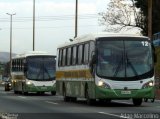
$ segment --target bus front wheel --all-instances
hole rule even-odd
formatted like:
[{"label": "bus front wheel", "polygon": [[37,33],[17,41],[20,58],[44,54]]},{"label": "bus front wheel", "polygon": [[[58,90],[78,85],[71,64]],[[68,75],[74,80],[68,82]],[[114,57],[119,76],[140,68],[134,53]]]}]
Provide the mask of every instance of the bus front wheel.
[{"label": "bus front wheel", "polygon": [[86,95],[85,93],[86,100],[88,105],[92,105],[97,101],[94,99],[90,99],[89,94],[88,87],[86,90]]},{"label": "bus front wheel", "polygon": [[22,85],[22,93],[23,95],[27,95],[29,93],[25,91],[25,88],[23,82]]},{"label": "bus front wheel", "polygon": [[133,104],[136,106],[140,106],[142,103],[142,99],[140,98],[136,98],[138,99],[133,99]]},{"label": "bus front wheel", "polygon": [[147,102],[148,100],[148,98],[144,98],[144,102]]},{"label": "bus front wheel", "polygon": [[19,94],[17,93],[19,92],[14,90],[14,93],[17,94]]},{"label": "bus front wheel", "polygon": [[51,91],[51,95],[56,95],[56,91]]}]

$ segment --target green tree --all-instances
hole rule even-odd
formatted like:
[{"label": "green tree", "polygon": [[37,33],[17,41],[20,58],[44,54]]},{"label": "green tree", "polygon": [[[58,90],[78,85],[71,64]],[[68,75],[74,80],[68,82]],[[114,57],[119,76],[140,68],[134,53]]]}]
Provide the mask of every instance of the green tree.
[{"label": "green tree", "polygon": [[[106,11],[98,14],[102,15],[101,16],[100,20],[100,24],[106,26],[106,31],[112,31],[117,32],[125,28],[130,29],[134,28],[138,28],[140,29],[142,34],[146,36],[148,35],[148,0],[110,0],[110,3],[109,3]],[[152,32],[153,34],[159,32],[160,32],[160,14],[159,16],[160,8],[160,0],[151,0],[153,1],[152,20]]]},{"label": "green tree", "polygon": [[133,0],[110,0],[110,3],[109,3],[106,11],[101,13],[98,13],[101,15],[100,24],[106,26],[106,31],[118,32],[122,30],[123,29],[127,30],[135,28],[141,29],[139,30],[143,29],[143,25],[141,24],[142,20],[141,19],[143,18],[141,13],[139,9],[137,9],[135,5],[135,1]]},{"label": "green tree", "polygon": [[[152,32],[153,34],[159,32],[160,32],[160,14],[159,16],[160,8],[160,0],[152,0],[153,3],[152,8]],[[135,4],[137,8],[139,8],[142,14],[142,17],[145,19],[142,19],[142,24],[144,24],[144,29],[142,30],[142,34],[145,35],[149,34],[148,33],[148,24],[147,26],[148,22],[148,0],[135,0]]]},{"label": "green tree", "polygon": [[[153,5],[152,8],[152,32],[153,34],[159,32],[160,32],[160,14],[159,16],[160,8],[160,0],[152,0],[153,3],[151,4]],[[148,25],[147,27],[148,19],[148,0],[134,0],[136,1],[135,4],[137,8],[140,8],[141,12],[145,19],[144,19],[142,23],[144,22],[144,30],[142,30],[142,34],[146,35],[147,33],[148,35]],[[158,47],[156,47],[157,62],[155,66],[156,71],[155,72],[157,77],[160,77],[160,48]]]}]

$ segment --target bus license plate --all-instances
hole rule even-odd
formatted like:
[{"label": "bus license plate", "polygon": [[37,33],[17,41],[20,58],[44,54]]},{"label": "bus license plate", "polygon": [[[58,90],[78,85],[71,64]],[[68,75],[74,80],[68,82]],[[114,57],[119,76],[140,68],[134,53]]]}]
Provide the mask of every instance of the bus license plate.
[{"label": "bus license plate", "polygon": [[131,91],[121,91],[121,94],[131,94]]}]

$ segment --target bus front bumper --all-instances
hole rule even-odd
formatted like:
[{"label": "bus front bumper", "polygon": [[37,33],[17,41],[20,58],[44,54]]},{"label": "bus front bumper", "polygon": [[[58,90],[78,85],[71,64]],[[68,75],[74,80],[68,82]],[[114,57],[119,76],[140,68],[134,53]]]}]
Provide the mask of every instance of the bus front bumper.
[{"label": "bus front bumper", "polygon": [[123,99],[138,98],[147,98],[151,99],[155,97],[155,88],[153,87],[148,88],[144,89],[134,89],[128,90],[130,89],[126,90],[118,89],[113,90],[115,89],[107,89],[99,87],[96,87],[95,95],[97,99],[109,99],[107,98],[112,99]]},{"label": "bus front bumper", "polygon": [[51,86],[38,86],[30,85],[26,85],[25,91],[28,92],[48,92],[55,91],[56,90],[56,86],[55,85]]}]

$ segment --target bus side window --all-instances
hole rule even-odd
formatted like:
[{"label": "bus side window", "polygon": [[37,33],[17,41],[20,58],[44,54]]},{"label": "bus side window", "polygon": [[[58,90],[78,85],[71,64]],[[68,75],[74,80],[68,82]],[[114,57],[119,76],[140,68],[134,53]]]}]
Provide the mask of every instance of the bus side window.
[{"label": "bus side window", "polygon": [[85,44],[84,49],[84,64],[87,64],[89,59],[89,44],[87,44],[89,43]]},{"label": "bus side window", "polygon": [[15,65],[15,63],[13,59],[12,62],[12,71],[16,70],[14,69]]},{"label": "bus side window", "polygon": [[79,45],[77,53],[78,53],[78,58],[77,58],[79,66],[81,63],[82,65],[82,52],[83,48],[82,50],[82,45]]},{"label": "bus side window", "polygon": [[66,49],[63,49],[62,62],[62,66],[65,66],[66,58]]},{"label": "bus side window", "polygon": [[17,58],[15,61],[15,71],[17,71]]},{"label": "bus side window", "polygon": [[18,70],[22,71],[22,59],[20,59],[20,68],[19,66],[20,69]]},{"label": "bus side window", "polygon": [[71,48],[72,47],[68,48],[67,57],[67,64],[68,66],[71,65]]},{"label": "bus side window", "polygon": [[94,50],[95,52],[95,44],[92,40],[90,43],[89,50],[89,63],[92,59],[92,57]]},{"label": "bus side window", "polygon": [[71,56],[70,61],[70,65],[73,65],[73,47],[71,47]]},{"label": "bus side window", "polygon": [[72,61],[72,65],[76,65],[77,57],[77,46],[74,46],[73,49],[73,55],[72,59],[73,57]]},{"label": "bus side window", "polygon": [[84,47],[85,49],[85,44],[83,44],[82,47],[82,64],[85,64],[84,53],[85,55]]},{"label": "bus side window", "polygon": [[63,50],[59,49],[59,55],[58,62],[58,66],[61,66],[62,62],[62,51]]},{"label": "bus side window", "polygon": [[65,55],[65,63],[64,61],[65,65],[64,63],[65,67],[67,65],[68,57],[68,48],[66,48]]}]

